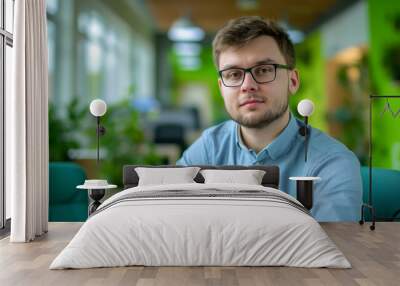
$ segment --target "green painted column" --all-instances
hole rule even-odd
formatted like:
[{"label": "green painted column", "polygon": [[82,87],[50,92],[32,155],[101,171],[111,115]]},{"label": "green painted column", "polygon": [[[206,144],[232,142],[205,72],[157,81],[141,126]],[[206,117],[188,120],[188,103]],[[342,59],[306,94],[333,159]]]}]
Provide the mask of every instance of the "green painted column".
[{"label": "green painted column", "polygon": [[[369,28],[370,32],[369,59],[369,65],[371,85],[371,92],[377,95],[400,95],[400,1],[392,0],[385,1],[369,0],[368,3]],[[395,114],[400,110],[400,98],[387,100],[383,99],[377,99],[373,101],[373,130],[373,166],[400,169],[400,113],[395,117],[388,112],[382,113],[385,107],[385,104],[389,103],[392,110]]]}]

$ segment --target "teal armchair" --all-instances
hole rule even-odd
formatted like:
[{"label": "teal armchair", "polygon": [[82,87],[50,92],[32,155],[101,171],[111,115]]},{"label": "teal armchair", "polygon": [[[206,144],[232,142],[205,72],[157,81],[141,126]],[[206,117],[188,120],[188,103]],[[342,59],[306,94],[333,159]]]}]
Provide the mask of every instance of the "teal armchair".
[{"label": "teal armchair", "polygon": [[86,176],[82,167],[75,163],[69,162],[51,162],[49,165],[49,221],[61,222],[59,221],[68,222],[76,222],[85,221],[88,216],[88,195],[86,191],[76,189],[76,186],[84,183]]},{"label": "teal armchair", "polygon": [[[372,168],[372,202],[376,212],[377,221],[392,218],[400,208],[400,171],[390,169],[376,168]],[[361,169],[362,180],[363,184],[363,201],[368,204],[369,182],[369,167],[364,165]],[[367,221],[371,219],[368,209],[366,212]],[[397,213],[397,218],[399,218],[399,213]]]}]

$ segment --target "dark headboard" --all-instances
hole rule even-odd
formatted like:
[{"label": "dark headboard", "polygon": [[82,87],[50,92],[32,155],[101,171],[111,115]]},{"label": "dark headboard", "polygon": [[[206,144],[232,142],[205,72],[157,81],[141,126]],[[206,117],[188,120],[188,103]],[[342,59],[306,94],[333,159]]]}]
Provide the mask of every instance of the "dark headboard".
[{"label": "dark headboard", "polygon": [[[193,165],[204,169],[214,169],[229,170],[252,169],[262,170],[267,171],[262,180],[262,185],[268,187],[279,188],[279,166],[269,166],[263,165],[247,166],[229,165],[223,166],[201,165]],[[135,170],[136,167],[163,168],[180,168],[186,166],[166,165],[159,166],[141,165],[125,165],[123,168],[123,181],[124,189],[135,187],[138,185],[139,178]],[[198,173],[194,180],[198,183],[204,183],[204,179],[200,173]]]}]

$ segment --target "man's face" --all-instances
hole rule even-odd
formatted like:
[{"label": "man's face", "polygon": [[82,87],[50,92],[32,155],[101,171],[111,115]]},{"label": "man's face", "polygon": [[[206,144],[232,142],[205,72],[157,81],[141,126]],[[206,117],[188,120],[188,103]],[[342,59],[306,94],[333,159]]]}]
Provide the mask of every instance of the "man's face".
[{"label": "man's face", "polygon": [[[290,94],[294,94],[297,90],[299,85],[298,74],[296,70],[290,70],[277,68],[275,81],[261,84],[256,82],[249,72],[245,73],[245,77],[242,85],[237,87],[225,87],[220,77],[218,83],[225,103],[225,107],[231,118],[243,126],[251,128],[260,128],[265,126],[284,115],[288,110],[288,98]],[[287,64],[276,42],[272,37],[266,36],[261,36],[252,40],[242,47],[231,47],[220,53],[219,60],[219,70],[223,70],[229,68],[249,68],[261,64],[271,63],[274,64]]]}]

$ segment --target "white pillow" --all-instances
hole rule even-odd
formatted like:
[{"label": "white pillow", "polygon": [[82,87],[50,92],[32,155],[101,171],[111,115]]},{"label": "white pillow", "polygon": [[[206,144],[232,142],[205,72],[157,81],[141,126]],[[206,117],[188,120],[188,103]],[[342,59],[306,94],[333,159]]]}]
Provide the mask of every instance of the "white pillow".
[{"label": "white pillow", "polygon": [[191,183],[195,183],[194,179],[201,168],[197,167],[192,167],[170,168],[154,168],[138,167],[134,169],[137,173],[139,178],[138,186],[154,185],[175,184]]},{"label": "white pillow", "polygon": [[257,185],[261,185],[262,180],[266,172],[262,170],[222,170],[207,169],[205,170],[199,171],[204,178],[206,183],[229,183],[244,184]]}]

